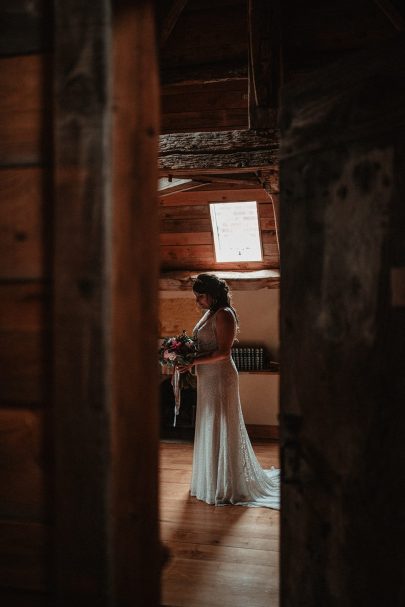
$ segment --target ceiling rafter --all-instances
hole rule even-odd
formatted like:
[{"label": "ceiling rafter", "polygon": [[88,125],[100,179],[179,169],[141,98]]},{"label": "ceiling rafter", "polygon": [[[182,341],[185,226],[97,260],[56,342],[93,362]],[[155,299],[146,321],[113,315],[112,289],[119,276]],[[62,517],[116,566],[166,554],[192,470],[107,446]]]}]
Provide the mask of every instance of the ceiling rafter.
[{"label": "ceiling rafter", "polygon": [[245,178],[234,175],[225,175],[221,176],[215,175],[201,175],[197,174],[193,176],[193,180],[199,181],[204,184],[217,183],[225,186],[234,184],[238,185],[242,187],[260,186],[260,181],[257,177],[248,179],[248,177]]},{"label": "ceiling rafter", "polygon": [[281,50],[281,13],[279,0],[248,0],[249,50],[249,129],[266,129],[273,128],[277,123],[277,118],[282,77]]},{"label": "ceiling rafter", "polygon": [[179,192],[183,192],[200,188],[203,184],[191,178],[187,178],[187,183],[177,184],[176,183],[170,187],[165,187],[163,190],[159,190],[159,194],[160,198],[165,198]]},{"label": "ceiling rafter", "polygon": [[405,18],[392,2],[389,0],[373,0],[381,10],[390,21],[395,28],[399,31],[405,31]]},{"label": "ceiling rafter", "polygon": [[188,0],[173,0],[170,7],[168,12],[162,24],[160,34],[160,47],[163,48],[175,27],[182,12],[187,4]]}]

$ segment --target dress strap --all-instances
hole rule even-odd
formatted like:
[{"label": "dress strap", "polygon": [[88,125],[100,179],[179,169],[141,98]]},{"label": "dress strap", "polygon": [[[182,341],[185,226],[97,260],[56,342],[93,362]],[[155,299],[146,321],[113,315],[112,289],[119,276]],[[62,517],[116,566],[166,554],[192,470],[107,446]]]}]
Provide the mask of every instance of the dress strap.
[{"label": "dress strap", "polygon": [[196,338],[198,332],[203,325],[209,320],[207,317],[209,313],[209,311],[207,311],[199,320],[195,326],[193,330],[193,338]]}]

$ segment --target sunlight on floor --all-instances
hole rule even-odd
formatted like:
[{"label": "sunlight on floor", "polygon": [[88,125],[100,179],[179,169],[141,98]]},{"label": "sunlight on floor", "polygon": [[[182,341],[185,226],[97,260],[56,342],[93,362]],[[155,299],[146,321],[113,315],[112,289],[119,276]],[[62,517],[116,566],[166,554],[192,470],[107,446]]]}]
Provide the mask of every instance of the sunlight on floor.
[{"label": "sunlight on floor", "polygon": [[[264,508],[247,508],[236,506],[214,507],[189,497],[189,487],[192,457],[192,444],[161,444],[161,539],[170,548],[171,557],[163,572],[162,581],[162,605],[169,607],[201,607],[205,606],[260,607],[278,607],[279,563],[279,512]],[[278,466],[278,444],[273,444],[255,445],[255,451],[263,467]]]}]

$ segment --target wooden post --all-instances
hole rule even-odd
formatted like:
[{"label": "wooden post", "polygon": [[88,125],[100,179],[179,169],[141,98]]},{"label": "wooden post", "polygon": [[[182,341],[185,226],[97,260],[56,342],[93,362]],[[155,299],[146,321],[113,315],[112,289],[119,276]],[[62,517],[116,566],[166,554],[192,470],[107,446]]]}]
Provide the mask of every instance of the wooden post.
[{"label": "wooden post", "polygon": [[102,606],[107,605],[111,591],[111,557],[109,549],[110,485],[110,357],[109,353],[110,283],[110,166],[111,162],[109,140],[110,125],[109,60],[110,3],[106,0],[83,3],[76,0],[55,0],[55,54],[54,71],[55,93],[54,122],[55,141],[54,282],[54,398],[55,464],[55,604],[62,606],[96,604]]},{"label": "wooden post", "polygon": [[[317,73],[303,86],[302,82],[285,88],[281,121],[281,242],[283,269],[281,284],[281,441],[283,474],[281,521],[281,606],[288,607],[299,605],[346,606],[358,604],[377,607],[383,604],[395,607],[405,604],[404,567],[403,483],[398,482],[398,470],[404,470],[405,395],[404,355],[405,333],[405,311],[401,281],[405,266],[404,230],[405,162],[405,38],[401,36],[375,49],[370,49]],[[384,91],[384,96],[369,95],[374,90]]]},{"label": "wooden post", "polygon": [[[274,217],[275,228],[277,245],[279,255],[280,257],[280,230],[279,207],[279,197],[274,195],[265,187],[267,193],[272,205]],[[281,257],[280,259],[280,269],[281,267]]]},{"label": "wooden post", "polygon": [[114,576],[114,594],[120,607],[137,605],[145,607],[153,607],[159,605],[159,582],[160,564],[158,538],[157,468],[158,464],[158,367],[157,363],[158,315],[157,303],[159,260],[158,238],[157,163],[159,126],[158,77],[155,43],[153,4],[147,0],[117,1],[114,22],[114,96],[115,108],[113,132],[113,197],[114,201],[113,308],[113,500],[114,522],[113,528]]},{"label": "wooden post", "polygon": [[[272,204],[273,210],[275,227],[277,244],[279,256],[280,256],[280,221],[279,198],[279,193],[278,172],[272,172],[263,170],[259,172],[263,187],[265,190]],[[277,194],[276,196],[274,188],[276,188]],[[281,257],[280,259],[280,268],[281,266]]]},{"label": "wooden post", "polygon": [[[116,2],[112,21],[109,0],[84,3],[74,0],[57,0],[55,6],[55,228],[54,368],[55,435],[55,606],[155,606],[159,604],[159,557],[157,503],[158,407],[156,372],[158,264],[157,231],[157,176],[158,92],[153,9],[151,1]],[[110,57],[115,78],[111,83]],[[112,123],[112,95],[114,99],[114,119]]]},{"label": "wooden post", "polygon": [[270,129],[276,127],[279,102],[279,95],[282,79],[281,52],[281,24],[279,0],[248,0],[249,40],[249,128],[254,130],[263,129]]}]

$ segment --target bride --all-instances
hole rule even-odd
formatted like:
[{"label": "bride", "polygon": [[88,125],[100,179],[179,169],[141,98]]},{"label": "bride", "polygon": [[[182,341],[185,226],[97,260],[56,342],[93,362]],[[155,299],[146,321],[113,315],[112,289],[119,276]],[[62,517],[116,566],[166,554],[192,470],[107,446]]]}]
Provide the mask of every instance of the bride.
[{"label": "bride", "polygon": [[191,485],[191,495],[210,504],[221,505],[229,504],[279,509],[280,479],[280,470],[263,470],[255,455],[246,430],[240,402],[238,373],[231,357],[231,348],[235,339],[238,326],[238,317],[231,304],[228,284],[212,274],[200,274],[192,285],[197,304],[201,309],[206,311],[194,329],[194,337],[197,341],[198,355],[192,364],[179,367],[180,372],[189,371],[192,366],[196,366],[197,382],[197,409]]}]

